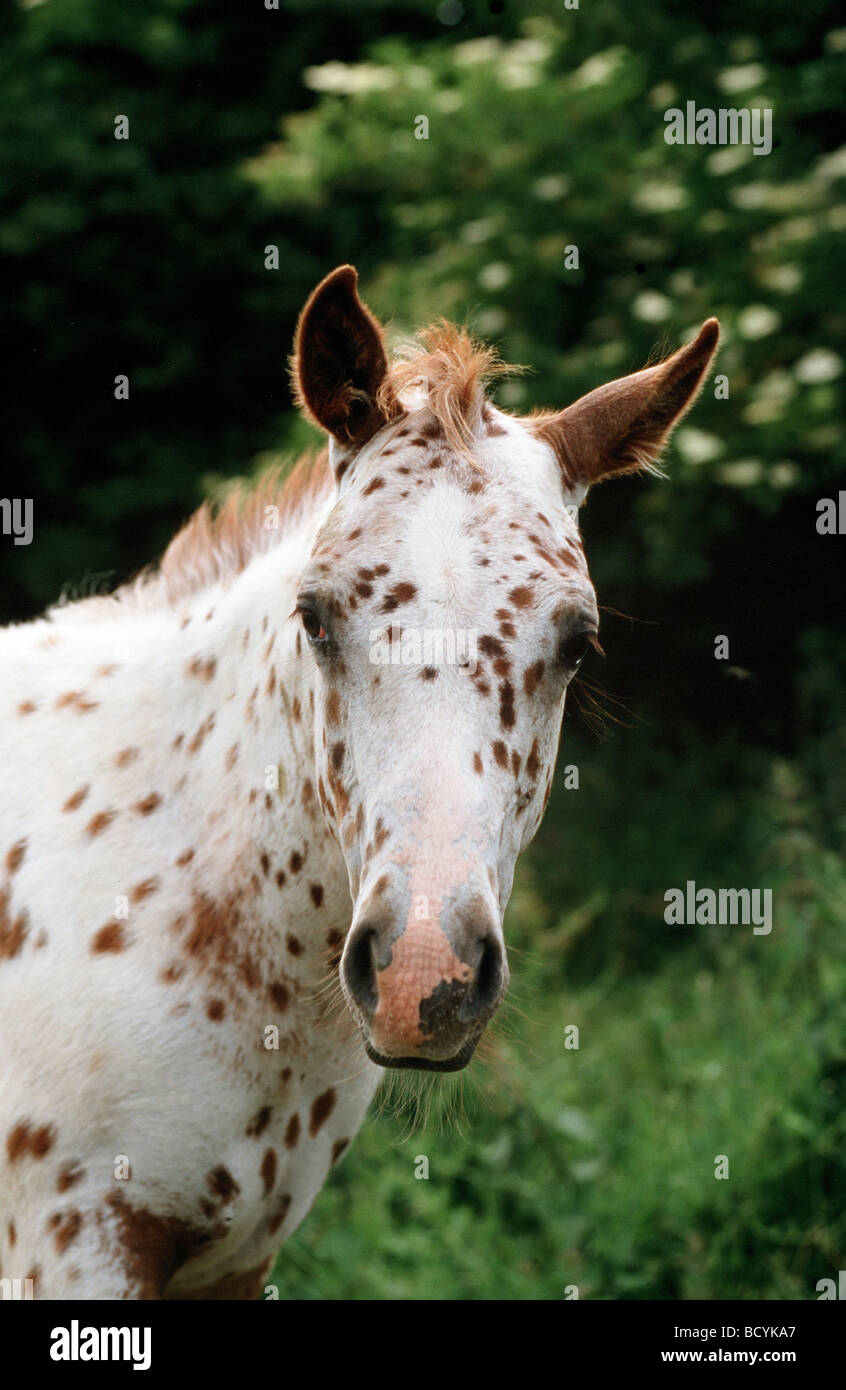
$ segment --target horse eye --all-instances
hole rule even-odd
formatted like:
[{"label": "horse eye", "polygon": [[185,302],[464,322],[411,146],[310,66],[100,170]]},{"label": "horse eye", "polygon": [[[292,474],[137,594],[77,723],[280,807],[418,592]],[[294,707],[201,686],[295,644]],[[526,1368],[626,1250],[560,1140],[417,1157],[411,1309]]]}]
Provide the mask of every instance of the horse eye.
[{"label": "horse eye", "polygon": [[323,642],[327,636],[325,628],[319,616],[315,610],[306,606],[302,606],[297,609],[300,615],[305,633],[310,642]]},{"label": "horse eye", "polygon": [[591,646],[596,643],[596,633],[588,630],[569,636],[562,642],[559,648],[559,663],[568,670],[575,670],[580,665]]}]

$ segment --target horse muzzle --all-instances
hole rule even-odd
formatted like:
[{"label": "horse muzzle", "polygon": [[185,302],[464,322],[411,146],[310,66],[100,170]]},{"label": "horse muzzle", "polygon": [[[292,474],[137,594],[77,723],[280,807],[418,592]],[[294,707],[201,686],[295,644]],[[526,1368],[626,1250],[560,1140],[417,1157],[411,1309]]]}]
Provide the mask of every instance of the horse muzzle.
[{"label": "horse muzzle", "polygon": [[361,1027],[368,1057],[385,1068],[456,1071],[468,1064],[485,1027],[496,1010],[507,988],[508,970],[498,917],[485,899],[476,894],[458,911],[444,913],[438,921],[399,918],[386,902],[362,914],[349,933],[341,963],[341,979],[345,995]]}]

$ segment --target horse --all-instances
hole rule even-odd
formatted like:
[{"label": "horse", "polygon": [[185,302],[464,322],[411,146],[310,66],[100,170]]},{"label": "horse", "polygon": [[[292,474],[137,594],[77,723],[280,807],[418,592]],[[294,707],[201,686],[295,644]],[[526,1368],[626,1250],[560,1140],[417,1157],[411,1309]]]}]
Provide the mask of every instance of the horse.
[{"label": "horse", "polygon": [[[700,391],[719,340],[716,319],[665,360],[599,387],[566,408],[519,417],[494,406],[486,389],[501,367],[494,352],[446,321],[426,329],[413,352],[389,357],[383,326],[359,298],[354,267],[338,266],[311,294],[298,321],[292,367],[296,401],[329,444],[286,476],[235,488],[216,509],[205,503],[170,543],[159,564],[109,594],[77,599],[1,632],[0,728],[5,759],[0,839],[0,1276],[26,1281],[39,1299],[257,1298],[278,1248],[297,1228],[361,1125],[386,1068],[450,1073],[466,1066],[508,986],[503,920],[518,857],[538,830],[549,796],[568,685],[599,638],[599,616],[577,518],[591,486],[629,472],[655,471],[666,438]],[[473,653],[447,638],[459,630],[473,634]]]}]

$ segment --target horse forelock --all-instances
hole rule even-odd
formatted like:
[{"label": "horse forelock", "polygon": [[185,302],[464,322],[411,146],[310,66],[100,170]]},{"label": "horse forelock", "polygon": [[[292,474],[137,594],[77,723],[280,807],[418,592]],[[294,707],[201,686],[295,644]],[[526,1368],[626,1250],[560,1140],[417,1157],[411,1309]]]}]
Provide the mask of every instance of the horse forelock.
[{"label": "horse forelock", "polygon": [[473,447],[482,430],[488,384],[499,377],[521,371],[521,367],[503,362],[495,348],[476,339],[464,328],[445,320],[438,320],[420,332],[416,341],[401,345],[377,396],[377,405],[395,397],[405,404],[424,405],[438,425],[449,447],[475,464]]}]

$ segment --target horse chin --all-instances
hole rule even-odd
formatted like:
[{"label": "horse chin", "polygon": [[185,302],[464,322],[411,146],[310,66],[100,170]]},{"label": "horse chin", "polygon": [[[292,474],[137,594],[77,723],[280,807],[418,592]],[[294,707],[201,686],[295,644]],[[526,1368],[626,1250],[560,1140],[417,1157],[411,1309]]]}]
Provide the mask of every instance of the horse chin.
[{"label": "horse chin", "polygon": [[460,1071],[466,1066],[472,1057],[478,1041],[478,1036],[470,1040],[453,1056],[444,1059],[421,1056],[388,1056],[377,1052],[365,1037],[364,1042],[365,1049],[370,1060],[386,1069],[427,1071],[444,1073]]}]

